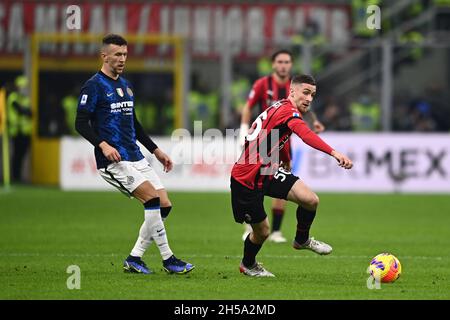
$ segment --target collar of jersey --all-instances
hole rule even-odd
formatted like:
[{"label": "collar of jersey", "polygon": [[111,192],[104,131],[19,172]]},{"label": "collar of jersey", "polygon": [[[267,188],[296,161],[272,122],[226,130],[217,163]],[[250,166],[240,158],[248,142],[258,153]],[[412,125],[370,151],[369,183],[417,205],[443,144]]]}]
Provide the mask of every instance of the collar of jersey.
[{"label": "collar of jersey", "polygon": [[114,79],[110,77],[104,73],[100,70],[99,69],[98,73],[103,76],[112,81],[117,82],[119,81],[120,75],[119,76],[117,79]]}]

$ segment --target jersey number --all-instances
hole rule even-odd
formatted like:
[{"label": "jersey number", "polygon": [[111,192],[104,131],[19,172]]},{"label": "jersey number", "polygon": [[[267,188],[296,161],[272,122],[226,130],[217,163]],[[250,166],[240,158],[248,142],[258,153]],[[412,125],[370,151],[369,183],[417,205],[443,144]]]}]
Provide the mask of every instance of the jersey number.
[{"label": "jersey number", "polygon": [[290,175],[292,173],[288,171],[281,167],[280,167],[276,173],[274,174],[274,178],[277,179],[278,179],[282,182],[286,179],[286,175]]},{"label": "jersey number", "polygon": [[266,110],[258,116],[258,117],[254,122],[252,125],[252,128],[255,123],[256,125],[252,133],[246,137],[247,141],[252,141],[256,139],[262,128],[262,123],[267,117],[267,110]]},{"label": "jersey number", "polygon": [[271,106],[258,116],[258,117],[254,122],[252,125],[256,124],[256,126],[252,133],[246,137],[247,141],[252,141],[256,139],[262,128],[262,122],[267,119],[268,114],[268,110],[272,108],[277,108],[281,106],[283,104],[279,101],[276,102],[271,105]]}]

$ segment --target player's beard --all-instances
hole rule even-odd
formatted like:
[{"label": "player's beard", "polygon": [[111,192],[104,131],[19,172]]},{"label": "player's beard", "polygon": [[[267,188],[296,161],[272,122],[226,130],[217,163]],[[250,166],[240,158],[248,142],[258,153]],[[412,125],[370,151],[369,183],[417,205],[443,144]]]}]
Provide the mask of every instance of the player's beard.
[{"label": "player's beard", "polygon": [[280,79],[284,81],[285,80],[289,78],[289,73],[287,72],[283,72],[275,71],[276,74]]},{"label": "player's beard", "polygon": [[121,75],[124,71],[124,66],[120,68],[121,67],[118,67],[114,68],[114,71],[115,75]]},{"label": "player's beard", "polygon": [[300,108],[298,108],[301,112],[303,114],[307,112],[308,112],[308,111],[310,107],[310,105],[307,106],[302,103],[304,102],[300,103]]}]

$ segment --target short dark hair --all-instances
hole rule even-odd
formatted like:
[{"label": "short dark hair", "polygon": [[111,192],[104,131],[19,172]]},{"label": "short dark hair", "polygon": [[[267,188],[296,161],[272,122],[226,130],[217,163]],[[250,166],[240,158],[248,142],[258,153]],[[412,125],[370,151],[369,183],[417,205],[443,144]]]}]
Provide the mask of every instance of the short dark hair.
[{"label": "short dark hair", "polygon": [[293,77],[292,76],[291,83],[294,84],[300,84],[304,83],[316,86],[316,82],[314,78],[310,75],[297,75]]},{"label": "short dark hair", "polygon": [[293,58],[292,52],[286,49],[281,49],[276,51],[272,54],[271,59],[271,61],[274,62],[278,55],[283,54],[288,54],[290,57],[292,62]]},{"label": "short dark hair", "polygon": [[105,38],[102,39],[102,43],[103,45],[107,45],[112,44],[120,46],[127,45],[127,41],[121,36],[116,34],[109,34],[103,37]]}]

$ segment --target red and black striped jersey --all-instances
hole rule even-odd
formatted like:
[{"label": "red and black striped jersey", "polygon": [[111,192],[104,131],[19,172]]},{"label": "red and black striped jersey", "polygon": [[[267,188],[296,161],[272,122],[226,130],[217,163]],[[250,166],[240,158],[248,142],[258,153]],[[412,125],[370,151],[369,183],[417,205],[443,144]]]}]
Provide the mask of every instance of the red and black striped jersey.
[{"label": "red and black striped jersey", "polygon": [[[271,105],[276,101],[284,99],[288,97],[290,88],[290,80],[283,84],[277,83],[275,79],[273,74],[260,78],[254,82],[252,89],[249,94],[247,101],[248,106],[252,109],[259,105],[259,113],[263,112]],[[280,159],[285,163],[290,163],[291,158],[289,141],[287,141],[284,148],[280,152]]]},{"label": "red and black striped jersey", "polygon": [[299,136],[305,143],[314,148],[331,155],[333,149],[311,130],[303,120],[299,111],[288,99],[283,99],[273,104],[258,116],[258,117],[253,123],[245,142],[244,149],[239,159],[235,164],[232,169],[231,175],[234,179],[250,189],[261,188],[267,179],[272,179],[273,175],[279,167],[279,152],[284,146],[293,132]]},{"label": "red and black striped jersey", "polygon": [[259,104],[260,109],[260,113],[264,111],[273,103],[279,100],[287,98],[289,94],[290,86],[290,81],[288,81],[284,84],[278,84],[275,79],[273,75],[269,75],[261,78],[255,81],[247,99],[247,103],[251,109],[256,106],[255,105]]}]

